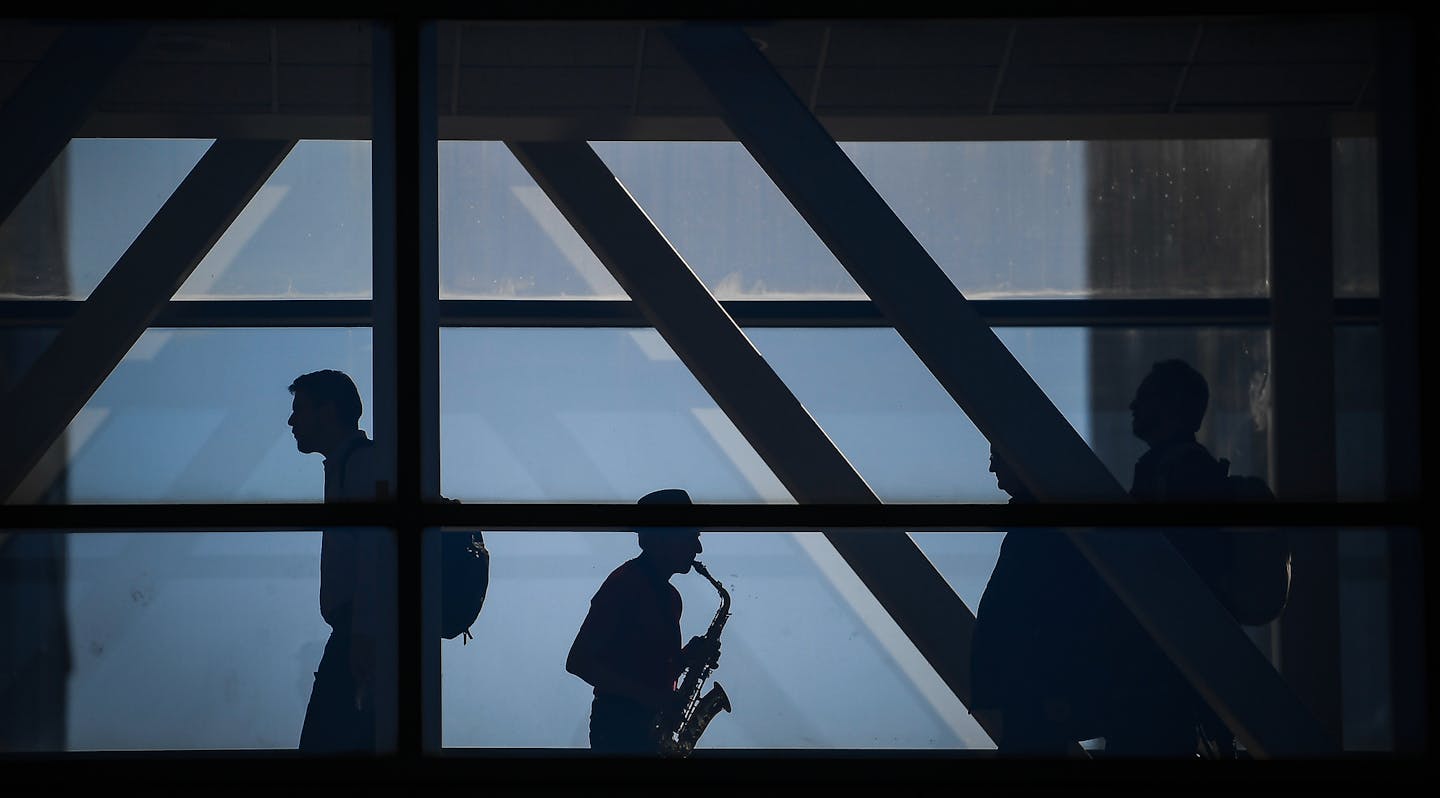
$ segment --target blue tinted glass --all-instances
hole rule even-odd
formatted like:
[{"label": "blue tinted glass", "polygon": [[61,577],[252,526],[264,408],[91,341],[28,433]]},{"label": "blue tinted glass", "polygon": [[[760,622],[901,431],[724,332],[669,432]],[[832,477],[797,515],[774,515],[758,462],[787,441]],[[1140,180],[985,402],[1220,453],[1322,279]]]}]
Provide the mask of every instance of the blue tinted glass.
[{"label": "blue tinted glass", "polygon": [[577,501],[632,502],[663,484],[688,489],[697,502],[789,502],[788,493],[659,335],[652,329],[445,329],[441,336],[441,438],[442,494],[472,501]]},{"label": "blue tinted glass", "polygon": [[[820,533],[703,533],[703,562],[732,596],[731,613],[722,633],[722,656],[710,682],[723,685],[734,711],[717,715],[700,741],[705,748],[850,749],[941,749],[994,747],[987,736]],[[443,643],[443,746],[587,748],[591,686],[565,671],[565,658],[597,588],[614,567],[639,554],[633,533],[486,532],[495,564],[486,603],[467,646],[456,640]],[[672,578],[683,599],[682,638],[705,632],[721,602],[716,590],[694,573]]]},{"label": "blue tinted glass", "polygon": [[73,503],[151,502],[320,501],[324,484],[319,455],[299,454],[287,423],[292,406],[287,386],[301,373],[330,368],[346,371],[357,384],[364,410],[359,425],[371,431],[371,334],[369,329],[314,329],[147,330],[70,423],[62,443],[68,453],[68,495]]}]

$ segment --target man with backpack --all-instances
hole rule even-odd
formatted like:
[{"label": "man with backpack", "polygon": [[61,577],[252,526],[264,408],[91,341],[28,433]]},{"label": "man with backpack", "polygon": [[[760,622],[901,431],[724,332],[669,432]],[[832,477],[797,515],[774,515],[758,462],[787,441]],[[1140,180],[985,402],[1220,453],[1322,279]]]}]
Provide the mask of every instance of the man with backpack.
[{"label": "man with backpack", "polygon": [[[375,530],[327,529],[322,532],[319,600],[321,615],[332,630],[315,675],[299,743],[299,750],[316,753],[375,751],[384,747],[376,736],[391,734],[395,709],[395,551],[393,537]],[[324,458],[324,502],[368,501],[375,499],[377,470],[372,442],[358,424],[362,409],[359,393],[349,376],[340,371],[322,370],[298,376],[288,387],[294,398],[289,422],[300,453],[320,453]]]},{"label": "man with backpack", "polygon": [[[1263,500],[1271,495],[1259,478],[1230,476],[1228,461],[1216,458],[1195,439],[1208,405],[1209,391],[1205,378],[1184,360],[1172,359],[1156,362],[1138,388],[1131,404],[1133,434],[1149,446],[1135,464],[1130,494],[1136,501],[1198,503]],[[1127,755],[1235,756],[1234,735],[1132,618],[1109,628],[1108,648],[1116,655],[1109,705],[1116,718],[1106,739],[1106,752]],[[1282,610],[1289,583],[1289,554],[1283,532],[1273,533],[1201,528],[1173,528],[1164,534],[1239,623],[1256,624],[1270,621]]]}]

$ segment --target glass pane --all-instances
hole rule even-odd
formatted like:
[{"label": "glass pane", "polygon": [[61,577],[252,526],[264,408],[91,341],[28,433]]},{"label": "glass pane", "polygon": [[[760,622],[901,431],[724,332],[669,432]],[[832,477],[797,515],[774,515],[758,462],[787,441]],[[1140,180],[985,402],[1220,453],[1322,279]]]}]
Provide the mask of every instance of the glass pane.
[{"label": "glass pane", "polygon": [[[0,659],[26,668],[4,671],[17,677],[6,695],[26,697],[26,714],[0,713],[7,732],[32,739],[30,750],[109,751],[118,750],[295,749],[299,742],[317,670],[331,630],[319,612],[318,591],[321,533],[313,531],[252,532],[175,532],[15,533],[0,544],[0,613],[5,613]],[[381,529],[354,529],[351,534],[381,537],[387,546],[394,539]],[[376,692],[387,689],[393,702],[394,680],[385,680]]]},{"label": "glass pane", "polygon": [[320,298],[367,299],[371,296],[372,225],[371,188],[371,146],[369,141],[300,141],[212,248],[177,293],[176,299]]},{"label": "glass pane", "polygon": [[439,280],[442,299],[549,298],[625,298],[623,290],[501,141],[443,141],[439,143]]},{"label": "glass pane", "polygon": [[[98,80],[95,103],[122,126],[135,123],[159,132],[155,138],[71,138],[11,215],[0,221],[0,297],[87,298],[210,146],[214,119],[263,121],[261,129],[289,118],[367,139],[371,86],[371,27],[365,20],[257,20],[149,21],[135,50],[110,75],[75,67],[64,77],[77,85],[76,95],[55,97],[57,113],[86,95],[86,82]],[[181,298],[318,297],[369,297],[370,287],[370,194],[369,143],[362,141],[303,141],[248,204],[176,295]],[[3,32],[10,71],[3,87],[8,95],[41,59],[65,27],[41,20],[31,23],[6,21]],[[62,132],[60,121],[33,120],[36,157],[48,157],[43,137]],[[236,130],[237,137],[285,134]]]},{"label": "glass pane", "polygon": [[210,146],[210,140],[93,139],[72,139],[10,217],[0,222],[0,252],[4,253],[4,266],[0,266],[0,298],[36,298],[85,299],[105,276]]},{"label": "glass pane", "polygon": [[1268,146],[1264,140],[1207,140],[1203,141],[1113,141],[1088,143],[1086,158],[1085,220],[1089,294],[1101,298],[1267,296],[1269,265],[1269,177]]},{"label": "glass pane", "polygon": [[[1267,291],[1267,153],[1261,140],[1114,142],[844,142],[840,146],[962,292],[971,297],[1042,297],[1261,296]],[[593,145],[661,230],[718,298],[859,298],[863,294],[738,142],[606,142]]]},{"label": "glass pane", "polygon": [[[633,501],[658,482],[677,481],[701,501],[790,501],[778,480],[653,329],[448,329],[442,332],[442,491],[449,497],[487,501]],[[746,334],[843,454],[884,502],[998,502],[1006,500],[988,470],[989,443],[895,332],[883,329],[755,329]],[[1121,484],[1128,488],[1134,464],[1146,447],[1131,433],[1129,404],[1141,380],[1156,360],[1184,357],[1208,379],[1211,398],[1199,438],[1216,456],[1230,458],[1235,473],[1268,475],[1268,338],[1264,330],[1163,328],[1128,330],[1064,328],[1003,328],[998,336]],[[503,383],[484,375],[507,375]]]},{"label": "glass pane", "polygon": [[[67,466],[54,474],[67,482],[63,489],[73,503],[320,501],[324,479],[319,458],[299,454],[287,423],[292,408],[288,386],[301,373],[332,368],[347,372],[355,382],[362,398],[361,428],[371,430],[371,333],[369,329],[152,329],[145,332],[71,422],[51,453]],[[36,484],[33,489],[41,493],[52,486]]]},{"label": "glass pane", "polygon": [[1131,486],[1134,463],[1147,448],[1132,432],[1130,405],[1137,387],[1156,362],[1176,358],[1186,361],[1206,378],[1209,392],[1208,407],[1196,438],[1215,456],[1231,460],[1231,473],[1260,476],[1269,480],[1269,425],[1272,412],[1268,378],[1271,369],[1268,331],[1262,328],[1144,328],[1136,329],[1096,329],[1089,334],[1088,381],[1091,433],[1087,441],[1124,487]]},{"label": "glass pane", "polygon": [[[708,683],[722,685],[734,709],[716,715],[698,745],[705,749],[947,749],[992,747],[989,739],[820,533],[704,533],[701,560],[731,595],[730,616],[723,627],[720,660]],[[467,646],[451,640],[443,643],[443,744],[447,747],[587,748],[592,686],[566,671],[566,657],[597,589],[613,569],[640,553],[633,532],[486,532],[494,566],[487,600]],[[682,596],[682,641],[706,631],[721,603],[717,590],[694,572],[670,579]]]},{"label": "glass pane", "polygon": [[687,489],[697,502],[788,502],[789,494],[663,340],[653,329],[502,329],[454,328],[441,330],[441,478],[443,495],[467,501],[633,502],[662,483]]},{"label": "glass pane", "polygon": [[1336,138],[1333,146],[1334,263],[1336,296],[1379,296],[1379,235],[1376,139],[1371,138]]},{"label": "glass pane", "polygon": [[1370,326],[1336,326],[1335,334],[1337,494],[1340,500],[1381,501],[1385,499],[1385,462],[1383,380],[1380,329]]},{"label": "glass pane", "polygon": [[[989,443],[895,332],[881,329],[751,329],[748,336],[877,494],[886,502],[999,502],[1007,500],[988,471]],[[1089,444],[1123,487],[1130,487],[1133,465],[1146,446],[1132,434],[1129,405],[1140,382],[1156,360],[1177,357],[1187,360],[1208,379],[1210,394],[1209,410],[1198,437],[1215,455],[1231,459],[1235,473],[1267,475],[1269,405],[1265,387],[1268,374],[1268,337],[1263,330],[1184,328],[1116,329],[1050,328],[1000,328],[996,334],[1079,435]]]},{"label": "glass pane", "polygon": [[1394,750],[1393,726],[1394,717],[1391,661],[1392,642],[1391,589],[1389,571],[1389,534],[1383,529],[1338,530],[1340,628],[1344,748],[1351,751],[1377,751]]},{"label": "glass pane", "polygon": [[[898,334],[888,329],[826,329],[750,329],[748,337],[877,495],[885,502],[1004,502],[1008,497],[997,489],[993,475],[988,472],[989,443]],[[1002,341],[1082,437],[1089,437],[1086,331],[1066,328],[1031,329],[1007,328],[996,331]]]},{"label": "glass pane", "polygon": [[739,142],[593,142],[594,149],[712,293],[719,299],[864,298],[863,292]]},{"label": "glass pane", "polygon": [[1024,141],[1010,142],[845,142],[841,147],[960,290],[969,298],[1067,297],[1091,294],[1086,267],[1087,197],[1086,185],[1087,143],[1075,141]]}]

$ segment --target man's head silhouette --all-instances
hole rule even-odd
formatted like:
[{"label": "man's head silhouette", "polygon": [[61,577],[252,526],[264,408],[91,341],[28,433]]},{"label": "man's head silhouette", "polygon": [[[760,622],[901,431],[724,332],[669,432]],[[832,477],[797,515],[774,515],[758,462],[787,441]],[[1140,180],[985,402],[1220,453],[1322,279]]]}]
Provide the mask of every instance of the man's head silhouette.
[{"label": "man's head silhouette", "polygon": [[1186,362],[1179,359],[1169,359],[1155,363],[1148,375],[1142,380],[1130,405],[1133,434],[1152,447],[1194,435],[1201,425],[1208,405],[1208,385],[1204,377]]},{"label": "man's head silhouette", "polygon": [[1021,502],[1033,501],[1033,496],[1010,464],[1001,457],[992,446],[991,450],[989,471],[995,475],[998,488],[1011,496],[1014,501]]},{"label": "man's head silhouette", "polygon": [[[666,574],[687,573],[693,561],[703,551],[698,528],[642,528],[637,530],[638,542],[642,551]],[[649,493],[638,500],[637,505],[687,505],[692,503],[690,496],[684,489],[663,489]]]},{"label": "man's head silhouette", "polygon": [[322,370],[300,375],[287,388],[293,396],[292,411],[288,421],[296,440],[297,449],[303,453],[319,453],[328,455],[356,431],[362,410],[361,400],[354,382],[343,372],[332,370]]}]

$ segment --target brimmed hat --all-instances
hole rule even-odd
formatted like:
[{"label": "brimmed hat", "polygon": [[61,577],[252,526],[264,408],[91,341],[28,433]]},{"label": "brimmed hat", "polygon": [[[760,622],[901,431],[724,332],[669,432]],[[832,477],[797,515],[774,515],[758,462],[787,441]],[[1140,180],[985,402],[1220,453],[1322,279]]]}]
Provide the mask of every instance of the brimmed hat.
[{"label": "brimmed hat", "polygon": [[684,489],[662,489],[647,494],[639,499],[637,505],[665,505],[692,504],[691,498]]}]

